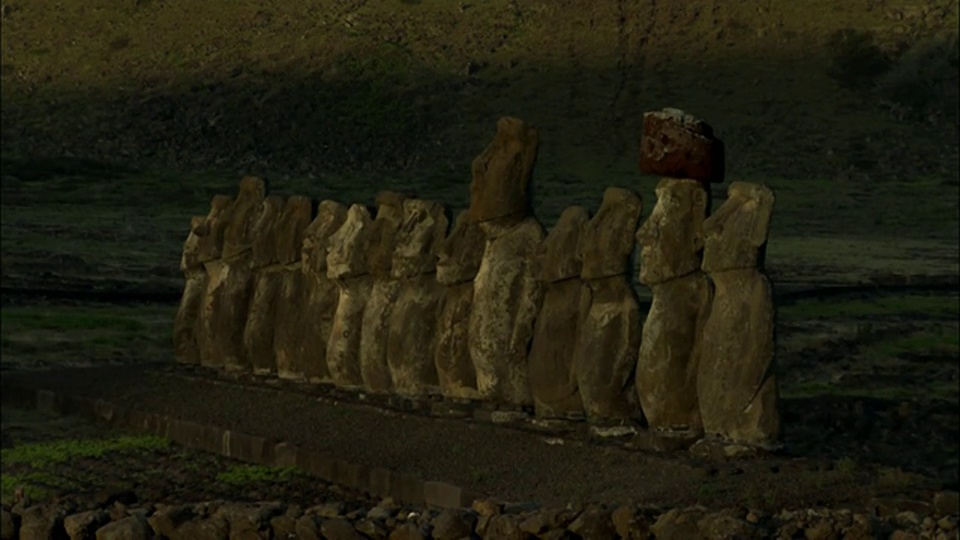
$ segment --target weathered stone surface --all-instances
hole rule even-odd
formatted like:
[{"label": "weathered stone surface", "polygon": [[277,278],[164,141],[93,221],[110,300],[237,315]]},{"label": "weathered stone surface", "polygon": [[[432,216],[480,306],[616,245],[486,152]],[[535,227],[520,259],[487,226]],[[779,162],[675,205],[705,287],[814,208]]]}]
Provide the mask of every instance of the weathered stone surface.
[{"label": "weathered stone surface", "polygon": [[636,374],[636,386],[643,412],[651,429],[688,432],[693,437],[703,432],[696,388],[701,341],[700,337],[710,308],[711,288],[706,276],[699,270],[685,276],[653,285],[653,300],[643,328]]},{"label": "weathered stone surface", "polygon": [[109,521],[109,517],[106,512],[98,509],[70,515],[64,518],[64,529],[67,535],[71,540],[75,540],[93,538],[98,528]]},{"label": "weathered stone surface", "polygon": [[774,195],[767,187],[735,181],[729,188],[727,201],[704,223],[705,243],[702,267],[714,284],[715,294],[702,336],[702,354],[698,371],[697,389],[704,429],[707,435],[738,444],[762,447],[777,442],[780,430],[777,381],[774,372],[774,338],[775,316],[770,283],[760,270],[774,204]]},{"label": "weathered stone surface", "polygon": [[194,216],[191,221],[191,232],[185,243],[180,270],[184,272],[185,280],[184,288],[174,323],[173,337],[175,354],[178,362],[197,365],[200,361],[200,353],[197,332],[197,326],[207,282],[207,274],[202,265],[197,259],[197,247],[201,238],[195,232],[203,226],[206,218],[202,216]]},{"label": "weathered stone surface", "polygon": [[287,200],[278,220],[276,229],[278,262],[281,264],[279,297],[275,313],[273,344],[279,378],[305,379],[311,359],[305,353],[306,338],[302,323],[302,309],[306,302],[307,289],[305,276],[301,269],[302,242],[306,229],[312,220],[313,202],[309,197],[293,196]]},{"label": "weathered stone surface", "polygon": [[538,136],[535,129],[520,119],[509,117],[503,117],[498,120],[496,137],[472,163],[471,199],[470,212],[472,220],[479,222],[511,217],[521,219],[531,214],[532,202],[530,181],[538,147]]},{"label": "weathered stone surface", "polygon": [[336,280],[339,291],[339,297],[327,349],[327,361],[332,380],[336,385],[347,388],[360,388],[363,384],[360,367],[360,343],[364,312],[372,287],[372,281],[366,262],[366,250],[373,221],[366,207],[355,204],[349,208],[344,224],[330,237],[327,261],[327,274],[329,278]]},{"label": "weathered stone surface", "polygon": [[723,183],[725,162],[723,142],[715,137],[711,125],[680,110],[667,108],[661,111],[644,113],[643,130],[640,146],[640,170],[646,173],[669,177],[694,179],[704,182]]},{"label": "weathered stone surface", "polygon": [[[211,202],[211,209],[201,225],[192,229],[191,233],[197,237],[195,259],[198,264],[220,259],[223,245],[223,237],[233,199],[226,195],[215,195]],[[188,256],[186,263],[191,266],[190,256]],[[193,243],[188,236],[187,246]],[[185,254],[189,253],[185,245]],[[181,260],[182,264],[186,261]]]},{"label": "weathered stone surface", "polygon": [[278,196],[269,196],[264,199],[259,215],[254,222],[252,250],[252,265],[254,269],[254,288],[248,312],[243,338],[245,354],[254,372],[262,374],[276,372],[276,364],[273,345],[276,308],[279,298],[280,284],[275,237],[275,229],[284,204],[283,198]]},{"label": "weathered stone surface", "polygon": [[379,193],[376,198],[377,213],[371,228],[366,253],[370,273],[373,278],[373,286],[363,315],[363,330],[360,340],[360,366],[365,389],[377,393],[386,393],[392,389],[391,377],[387,362],[387,346],[390,316],[401,290],[401,285],[391,273],[398,234],[404,215],[404,195],[390,191]]},{"label": "weathered stone surface", "polygon": [[19,537],[25,539],[36,539],[57,538],[65,535],[64,526],[64,519],[68,513],[66,509],[61,507],[48,505],[35,505],[25,509],[21,515],[21,521],[19,531]]},{"label": "weathered stone surface", "polygon": [[635,243],[633,236],[642,210],[642,202],[639,196],[628,190],[620,188],[607,188],[599,210],[584,226],[578,249],[583,262],[581,277],[589,286],[589,294],[581,295],[579,331],[573,357],[573,364],[584,409],[590,419],[621,420],[639,416],[638,402],[633,384],[640,337],[639,305],[628,278],[629,258]]},{"label": "weathered stone surface", "polygon": [[634,292],[626,276],[621,275],[587,282],[591,293],[582,295],[580,310],[582,317],[573,362],[584,410],[588,418],[607,420],[624,420],[638,417],[640,413],[634,383],[634,378],[641,335],[639,305]]},{"label": "weathered stone surface", "polygon": [[485,238],[478,225],[469,219],[469,213],[465,211],[458,214],[453,230],[439,247],[436,280],[446,286],[439,318],[435,362],[441,394],[447,397],[463,399],[478,399],[479,394],[476,388],[476,374],[470,354],[468,337],[470,312],[472,308],[474,293],[473,280],[480,266],[485,246]]},{"label": "weathered stone surface", "polygon": [[312,382],[327,382],[331,380],[326,357],[327,346],[339,297],[339,291],[335,281],[327,276],[327,250],[331,237],[344,223],[348,209],[337,201],[325,200],[320,202],[317,208],[317,216],[305,231],[301,254],[301,270],[306,276],[305,284],[306,290],[301,319],[298,323],[303,341],[305,364],[305,377]]},{"label": "weathered stone surface", "polygon": [[579,329],[581,295],[590,293],[579,278],[582,265],[579,247],[581,234],[589,219],[589,213],[582,207],[575,206],[567,209],[562,213],[557,223],[538,248],[535,263],[538,278],[546,284],[544,298],[537,317],[528,362],[531,391],[537,415],[541,417],[561,417],[568,413],[582,412],[582,404],[573,367],[573,356]]},{"label": "weathered stone surface", "polygon": [[246,370],[251,366],[243,351],[243,335],[246,324],[249,305],[253,290],[253,272],[251,267],[253,226],[260,210],[265,196],[265,183],[256,177],[246,177],[241,180],[238,194],[231,203],[223,232],[223,246],[220,260],[204,263],[208,274],[207,288],[200,315],[200,334],[201,364],[235,370]]},{"label": "weathered stone surface", "polygon": [[635,192],[622,188],[611,187],[605,190],[600,208],[597,212],[585,225],[579,245],[580,255],[582,262],[581,278],[585,280],[593,280],[622,275],[629,273],[630,257],[634,251],[635,241],[634,236],[642,210],[642,200]]},{"label": "weathered stone surface", "polygon": [[700,351],[700,337],[709,310],[711,291],[709,283],[699,268],[703,242],[703,223],[707,209],[707,194],[702,183],[695,180],[664,179],[657,186],[657,203],[649,217],[637,232],[636,238],[641,247],[641,261],[640,282],[652,287],[653,301],[644,325],[637,367],[636,384],[641,406],[651,429],[686,433],[692,437],[698,436],[702,431],[696,388],[696,381]]},{"label": "weathered stone surface", "polygon": [[96,531],[96,540],[144,540],[148,538],[148,531],[150,530],[145,518],[141,516],[130,516],[105,525]]},{"label": "weathered stone surface", "polygon": [[531,217],[515,224],[501,221],[480,223],[487,240],[481,265],[474,282],[474,298],[469,322],[468,339],[471,356],[477,376],[477,388],[482,398],[512,405],[532,405],[527,372],[527,352],[533,336],[533,325],[542,300],[543,288],[533,272],[533,258],[537,248],[545,236],[543,228],[536,218]]},{"label": "weathered stone surface", "polygon": [[392,270],[402,287],[389,321],[388,332],[387,362],[395,391],[401,395],[414,396],[439,392],[439,384],[435,362],[437,343],[437,322],[446,289],[435,280],[437,255],[448,228],[448,220],[442,203],[411,199],[404,202],[404,218],[398,235]]}]

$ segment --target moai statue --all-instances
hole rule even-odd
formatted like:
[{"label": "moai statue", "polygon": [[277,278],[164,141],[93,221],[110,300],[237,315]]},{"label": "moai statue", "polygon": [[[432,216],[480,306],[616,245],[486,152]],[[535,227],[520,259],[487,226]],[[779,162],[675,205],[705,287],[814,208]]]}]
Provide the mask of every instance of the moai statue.
[{"label": "moai statue", "polygon": [[249,309],[243,339],[245,354],[251,365],[254,373],[261,374],[275,373],[277,369],[273,343],[276,309],[279,299],[282,281],[280,277],[281,268],[277,260],[275,228],[284,204],[283,198],[272,194],[264,200],[258,217],[254,225],[252,252],[252,262],[254,273],[254,290]]},{"label": "moai statue", "polygon": [[702,333],[702,350],[697,381],[697,390],[704,430],[708,438],[702,442],[709,444],[711,440],[723,442],[725,455],[771,447],[777,443],[780,431],[777,385],[774,362],[775,345],[774,341],[775,315],[770,282],[762,272],[764,255],[774,203],[774,195],[768,187],[735,181],[728,189],[728,198],[720,208],[704,222],[705,241],[702,267],[715,286],[714,298]]},{"label": "moai statue", "polygon": [[366,252],[366,258],[373,285],[364,309],[363,320],[363,331],[360,337],[359,360],[364,389],[374,393],[386,393],[392,390],[391,377],[387,362],[388,323],[400,292],[401,284],[391,273],[398,232],[404,217],[404,202],[406,197],[399,193],[387,191],[378,194],[375,200],[377,211],[370,232]]},{"label": "moai statue", "polygon": [[[209,294],[215,288],[213,283],[221,279],[223,236],[233,199],[225,195],[215,195],[211,202],[211,208],[203,223],[195,232],[197,238],[197,261],[202,263],[206,276],[196,320],[193,326],[200,364],[206,366],[215,365],[216,359],[209,356],[215,349],[210,343],[213,338],[211,334],[214,327],[214,322],[211,317],[218,311],[219,297]],[[187,320],[180,320],[179,325],[187,325]]]},{"label": "moai statue", "polygon": [[266,194],[265,181],[255,177],[245,177],[241,180],[238,195],[232,202],[223,235],[223,245],[218,273],[209,280],[203,308],[205,326],[203,330],[207,349],[201,356],[209,361],[209,365],[230,370],[244,370],[250,367],[243,350],[243,337],[253,287],[251,261],[252,230]]},{"label": "moai statue", "polygon": [[335,281],[327,276],[327,252],[331,236],[340,228],[346,219],[347,209],[343,204],[329,200],[320,201],[317,210],[317,216],[304,233],[301,255],[301,270],[305,276],[306,295],[298,324],[303,346],[305,375],[308,381],[316,383],[324,383],[331,382],[326,356],[328,343],[338,302],[339,292]]},{"label": "moai statue", "polygon": [[327,276],[335,281],[340,292],[328,343],[326,358],[332,381],[339,387],[351,389],[361,388],[363,384],[360,366],[360,347],[364,310],[372,288],[372,279],[369,273],[366,257],[373,220],[367,207],[355,203],[348,210],[344,223],[330,238],[327,259]]},{"label": "moai statue", "polygon": [[636,389],[649,427],[662,435],[685,439],[691,443],[703,433],[696,389],[697,372],[700,353],[700,338],[710,305],[711,291],[707,277],[699,270],[703,243],[703,229],[708,197],[703,184],[697,180],[664,178],[656,187],[657,203],[649,217],[637,232],[636,239],[641,247],[640,282],[652,288],[653,300],[643,328],[636,377]]},{"label": "moai statue", "polygon": [[444,240],[449,223],[444,206],[440,203],[410,198],[403,203],[404,215],[393,256],[392,274],[402,287],[392,312],[388,327],[387,362],[395,393],[407,396],[419,396],[439,393],[439,384],[435,361],[437,338],[437,325],[445,288],[436,281],[436,263],[440,245]]},{"label": "moai statue", "polygon": [[535,129],[517,118],[504,117],[497,122],[497,135],[490,144],[473,162],[472,170],[470,219],[478,223],[486,241],[481,265],[474,280],[474,296],[468,331],[468,342],[477,377],[477,387],[481,398],[510,406],[532,405],[533,401],[528,382],[527,369],[527,353],[533,334],[534,321],[542,299],[542,287],[534,274],[532,264],[536,249],[546,236],[543,227],[532,214],[531,179],[538,146],[538,137]]},{"label": "moai statue", "polygon": [[274,324],[274,350],[276,357],[277,371],[279,378],[305,380],[309,362],[305,349],[305,337],[302,333],[302,308],[306,304],[307,292],[306,279],[301,269],[301,256],[303,240],[306,229],[313,219],[313,202],[311,198],[303,196],[292,196],[287,199],[277,223],[275,234],[277,258],[282,269],[279,274],[281,282],[279,299]]},{"label": "moai statue", "polygon": [[200,260],[200,245],[203,237],[208,231],[205,225],[207,220],[206,216],[194,216],[191,220],[191,228],[184,245],[180,265],[180,269],[186,280],[174,324],[174,348],[177,362],[191,364],[200,364],[200,352],[197,337],[197,325],[207,281],[207,274],[204,268],[204,261]]},{"label": "moai statue", "polygon": [[537,277],[546,286],[541,308],[536,318],[533,338],[528,361],[529,382],[537,416],[544,418],[578,417],[584,413],[573,363],[581,316],[580,309],[583,294],[589,295],[589,290],[580,278],[582,262],[579,246],[582,232],[590,217],[587,210],[579,206],[572,206],[565,210],[538,249],[536,260]]},{"label": "moai statue", "polygon": [[574,352],[573,364],[584,409],[589,421],[622,421],[639,418],[641,414],[637,403],[634,380],[640,337],[640,317],[638,301],[630,282],[630,260],[635,244],[634,236],[642,210],[642,199],[632,191],[621,188],[608,188],[605,192],[598,212],[584,227],[579,246],[582,261],[581,278],[589,288],[589,294],[582,296],[580,329]]},{"label": "moai statue", "polygon": [[437,282],[445,288],[442,306],[438,321],[438,330],[435,362],[441,394],[445,397],[457,400],[480,399],[476,381],[476,373],[470,353],[468,336],[470,315],[474,296],[474,279],[479,269],[485,246],[485,239],[479,225],[469,219],[469,212],[465,211],[458,214],[452,231],[439,247],[436,275]]}]

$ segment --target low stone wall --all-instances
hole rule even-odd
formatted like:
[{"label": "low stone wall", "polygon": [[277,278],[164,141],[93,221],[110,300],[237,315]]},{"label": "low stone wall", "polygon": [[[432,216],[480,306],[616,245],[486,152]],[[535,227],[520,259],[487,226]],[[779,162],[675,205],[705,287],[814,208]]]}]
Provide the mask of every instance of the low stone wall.
[{"label": "low stone wall", "polygon": [[[548,233],[531,213],[532,175],[539,142],[536,130],[519,119],[501,118],[494,141],[473,161],[470,208],[452,220],[441,204],[387,191],[376,196],[374,208],[326,200],[314,205],[309,198],[268,196],[263,180],[244,177],[236,197],[215,196],[208,215],[194,217],[180,263],[187,281],[174,327],[177,358],[184,363],[335,385],[341,389],[406,397],[441,396],[452,403],[475,399],[512,411],[529,411],[542,420],[572,420],[646,431],[663,441],[656,448],[692,448],[700,455],[741,455],[776,447],[780,432],[774,360],[774,311],[771,286],[762,267],[774,199],[767,187],[734,181],[722,206],[711,215],[709,183],[723,180],[723,147],[709,125],[677,110],[646,113],[640,155],[641,170],[666,176],[657,186],[657,203],[643,224],[641,197],[627,188],[608,188],[594,216],[581,206],[568,209]],[[652,288],[654,303],[643,321],[629,271],[634,255],[641,257],[640,282]]]}]

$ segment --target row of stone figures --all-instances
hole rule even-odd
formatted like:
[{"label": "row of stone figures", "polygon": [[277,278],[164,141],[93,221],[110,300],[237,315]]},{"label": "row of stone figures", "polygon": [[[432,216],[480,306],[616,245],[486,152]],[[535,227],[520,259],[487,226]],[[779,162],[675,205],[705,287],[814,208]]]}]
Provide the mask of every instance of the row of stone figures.
[{"label": "row of stone figures", "polygon": [[[650,429],[759,446],[772,443],[778,438],[777,389],[773,373],[773,311],[770,284],[760,270],[773,206],[772,192],[758,185],[734,183],[724,204],[708,218],[709,191],[698,180],[665,178],[656,186],[657,204],[641,227],[642,198],[628,189],[608,188],[595,215],[578,206],[566,209],[548,235],[531,212],[530,182],[538,143],[536,131],[518,119],[503,118],[493,143],[473,162],[470,206],[450,225],[444,205],[387,191],[376,196],[376,209],[324,200],[315,206],[309,198],[269,196],[260,178],[243,178],[237,197],[215,196],[208,216],[194,218],[181,263],[187,281],[174,329],[179,361],[327,383],[372,392],[417,396],[436,393],[452,399],[483,400],[516,406],[534,406],[537,416],[613,421],[645,420]],[[652,288],[654,302],[644,322],[630,279],[630,259],[637,242],[642,247],[640,281]]]}]

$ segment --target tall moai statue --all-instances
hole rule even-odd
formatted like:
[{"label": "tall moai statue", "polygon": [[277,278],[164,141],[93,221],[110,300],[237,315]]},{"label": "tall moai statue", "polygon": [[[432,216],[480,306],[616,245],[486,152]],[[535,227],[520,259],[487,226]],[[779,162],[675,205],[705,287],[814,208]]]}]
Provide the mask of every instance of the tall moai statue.
[{"label": "tall moai statue", "polygon": [[768,187],[735,181],[729,187],[727,201],[704,222],[705,243],[702,267],[714,284],[715,294],[702,334],[702,353],[698,373],[697,389],[707,444],[712,439],[726,444],[724,454],[768,448],[777,443],[780,432],[777,382],[775,372],[775,314],[771,284],[763,272],[764,255],[774,204],[774,194]]},{"label": "tall moai statue", "polygon": [[533,260],[537,248],[545,236],[544,229],[532,213],[531,180],[538,147],[538,136],[534,128],[519,119],[504,116],[498,121],[496,137],[472,163],[470,219],[478,223],[486,239],[484,254],[474,282],[474,296],[468,331],[470,353],[476,371],[478,391],[482,399],[513,406],[532,405],[533,401],[528,382],[527,352],[533,335],[534,321],[542,299],[542,287],[533,272]]},{"label": "tall moai statue", "polygon": [[439,393],[439,383],[435,361],[437,345],[437,324],[445,291],[436,279],[436,263],[440,245],[444,240],[449,223],[444,207],[441,203],[409,198],[403,203],[404,215],[393,255],[392,274],[402,286],[392,312],[388,327],[387,361],[394,390],[398,395],[419,396]]},{"label": "tall moai statue", "polygon": [[630,259],[634,249],[634,236],[642,210],[641,197],[630,190],[612,187],[606,190],[599,210],[584,227],[578,247],[582,261],[581,278],[589,288],[589,294],[582,295],[580,329],[574,351],[573,364],[583,405],[589,421],[621,421],[641,418],[634,383],[634,377],[640,340],[640,314],[638,302],[630,281]]},{"label": "tall moai statue", "polygon": [[304,301],[297,324],[303,345],[303,361],[304,375],[310,383],[327,383],[332,381],[327,364],[327,347],[339,298],[339,290],[335,281],[327,276],[327,253],[331,237],[343,224],[346,218],[347,207],[330,199],[319,202],[316,217],[306,229],[301,250],[301,270],[304,274],[306,291]]},{"label": "tall moai statue", "polygon": [[183,248],[179,270],[184,274],[185,283],[175,320],[173,337],[175,356],[178,362],[188,364],[200,364],[200,351],[198,341],[197,328],[204,292],[207,282],[207,274],[200,256],[200,247],[204,236],[208,233],[206,216],[194,216],[191,220],[191,227]]},{"label": "tall moai statue", "polygon": [[373,220],[366,206],[353,203],[348,210],[344,223],[330,238],[327,259],[327,276],[335,281],[339,290],[338,301],[328,342],[326,358],[329,371],[334,384],[342,388],[357,389],[363,386],[360,364],[360,345],[363,326],[364,310],[372,289],[372,279],[367,262],[367,251]]},{"label": "tall moai statue", "polygon": [[398,232],[404,217],[404,207],[405,195],[388,191],[378,193],[375,199],[377,210],[370,232],[366,252],[366,259],[373,282],[372,288],[364,309],[363,322],[363,331],[360,338],[359,360],[364,389],[371,392],[383,394],[392,390],[390,371],[387,364],[388,325],[390,316],[400,292],[401,284],[391,273]]},{"label": "tall moai statue", "polygon": [[636,375],[636,387],[647,423],[655,433],[681,441],[685,447],[702,435],[702,424],[696,390],[702,331],[710,306],[711,288],[700,267],[703,244],[703,223],[709,208],[709,183],[723,181],[724,147],[708,124],[676,109],[645,113],[640,152],[640,167],[643,172],[665,176],[656,186],[657,202],[649,217],[637,232],[636,239],[641,248],[639,281],[652,288],[653,300],[643,328]]},{"label": "tall moai statue", "polygon": [[480,267],[485,245],[485,239],[479,225],[471,220],[467,210],[457,215],[453,229],[439,247],[436,274],[437,283],[444,286],[444,297],[437,325],[438,329],[435,363],[441,393],[444,397],[459,400],[480,399],[476,381],[476,373],[470,353],[469,342],[469,323],[474,297],[474,279]]},{"label": "tall moai statue", "polygon": [[209,365],[230,370],[246,370],[251,367],[243,351],[243,336],[247,319],[249,304],[253,291],[252,246],[252,231],[266,194],[266,186],[263,180],[255,177],[245,177],[241,180],[238,194],[231,204],[223,234],[223,244],[219,268],[209,281],[203,306],[205,326],[203,330],[207,349],[202,355]]},{"label": "tall moai statue", "polygon": [[313,218],[313,201],[307,196],[291,196],[287,200],[278,219],[275,234],[276,249],[278,262],[282,269],[279,274],[281,282],[274,329],[274,348],[277,366],[277,373],[280,378],[305,380],[309,359],[305,352],[305,337],[302,333],[303,327],[301,323],[302,309],[306,301],[307,290],[306,279],[301,269],[301,257],[303,238],[306,230]]},{"label": "tall moai statue", "polygon": [[[216,359],[209,356],[215,349],[211,344],[214,321],[211,317],[218,311],[218,297],[208,294],[213,288],[212,283],[221,278],[223,236],[233,201],[232,197],[225,195],[215,195],[211,202],[211,208],[202,225],[191,233],[197,236],[196,260],[202,264],[206,275],[200,301],[199,309],[193,326],[200,364],[207,366],[214,366]],[[178,318],[175,329],[189,325],[188,321],[180,318],[182,314],[178,313]],[[182,313],[184,318],[189,315],[188,310]]]},{"label": "tall moai statue", "polygon": [[572,206],[565,210],[538,249],[536,260],[536,275],[544,284],[545,292],[541,308],[537,316],[528,362],[530,386],[537,417],[558,418],[583,415],[583,407],[574,366],[574,357],[582,315],[580,309],[584,295],[589,296],[589,290],[581,279],[582,257],[579,249],[582,233],[590,217],[587,210],[579,206]]},{"label": "tall moai statue", "polygon": [[252,263],[254,274],[254,290],[248,313],[243,340],[245,352],[254,373],[261,374],[276,373],[277,368],[274,350],[274,333],[276,309],[279,300],[282,281],[280,277],[281,268],[277,258],[275,229],[285,202],[281,196],[271,195],[264,199],[261,210],[254,224],[252,251]]}]

